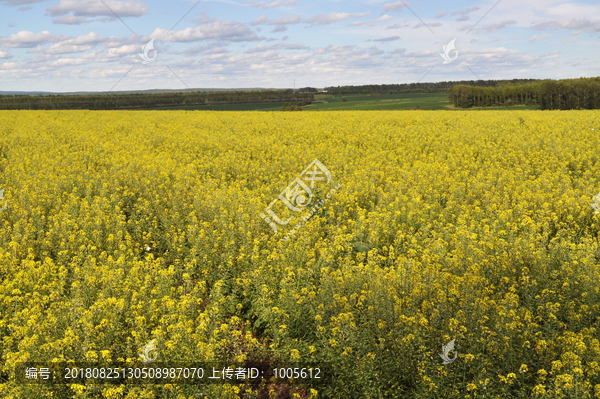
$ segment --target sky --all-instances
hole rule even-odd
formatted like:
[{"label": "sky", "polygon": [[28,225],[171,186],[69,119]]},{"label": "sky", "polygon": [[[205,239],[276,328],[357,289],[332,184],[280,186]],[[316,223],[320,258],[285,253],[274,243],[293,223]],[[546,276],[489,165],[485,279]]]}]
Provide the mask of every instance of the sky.
[{"label": "sky", "polygon": [[600,2],[596,0],[565,1],[547,0],[406,1],[382,0],[205,0],[199,1],[159,0],[0,0],[0,91],[51,91],[56,92],[204,88],[291,88],[331,86],[525,78],[558,79],[600,76]]}]

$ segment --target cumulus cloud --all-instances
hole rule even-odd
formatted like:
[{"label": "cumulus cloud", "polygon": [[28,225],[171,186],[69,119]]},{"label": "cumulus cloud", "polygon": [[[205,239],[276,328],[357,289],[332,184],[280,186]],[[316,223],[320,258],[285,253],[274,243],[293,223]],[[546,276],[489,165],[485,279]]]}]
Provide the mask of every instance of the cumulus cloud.
[{"label": "cumulus cloud", "polygon": [[535,35],[530,38],[528,42],[530,44],[538,40],[541,40],[548,37],[552,37],[551,36],[550,34],[544,34],[542,35]]},{"label": "cumulus cloud", "polygon": [[369,12],[359,13],[346,13],[332,12],[327,15],[321,13],[306,20],[303,21],[312,25],[327,25],[332,23],[341,21],[346,20],[352,18],[360,18],[365,16],[369,14]]},{"label": "cumulus cloud", "polygon": [[100,36],[94,32],[90,32],[89,34],[85,35],[79,36],[75,38],[59,42],[53,45],[48,49],[43,52],[49,54],[60,54],[77,53],[87,51],[93,49],[98,44],[106,40],[106,38]]},{"label": "cumulus cloud", "polygon": [[558,21],[557,20],[535,23],[531,25],[534,30],[558,30],[562,29],[574,31],[574,34],[578,34],[583,32],[587,32],[591,33],[596,32],[600,32],[600,21],[590,21],[584,18],[582,19],[575,19]]},{"label": "cumulus cloud", "polygon": [[29,53],[34,54],[43,52],[43,47],[40,45],[37,46],[28,50],[27,49],[27,53]]},{"label": "cumulus cloud", "polygon": [[38,3],[45,1],[49,1],[47,0],[0,0],[0,4],[8,6],[22,6],[22,5]]},{"label": "cumulus cloud", "polygon": [[373,26],[381,22],[387,21],[393,19],[391,16],[387,15],[383,15],[383,16],[377,19],[370,21],[355,21],[349,24],[349,26],[359,26],[364,25]]},{"label": "cumulus cloud", "polygon": [[83,16],[67,15],[69,16],[64,16],[57,18],[53,19],[53,23],[59,24],[74,25],[78,25],[84,23],[88,18]]},{"label": "cumulus cloud", "polygon": [[274,28],[276,29],[273,29],[272,33],[276,33],[283,32],[287,30],[287,27],[283,25],[279,25]]},{"label": "cumulus cloud", "polygon": [[280,25],[295,24],[301,22],[301,18],[300,15],[294,15],[287,17],[282,16],[274,19],[269,20],[266,16],[262,15],[249,24],[253,26],[264,24],[269,25]]},{"label": "cumulus cloud", "polygon": [[328,45],[328,46],[320,48],[319,48],[313,52],[316,54],[325,54],[333,52],[338,52],[349,51],[356,47],[355,46],[349,45],[340,46],[336,46]]},{"label": "cumulus cloud", "polygon": [[410,20],[407,18],[406,17],[402,23],[400,23],[394,24],[387,27],[386,26],[386,30],[394,29],[398,29],[408,27],[410,26]]},{"label": "cumulus cloud", "polygon": [[268,20],[268,24],[274,25],[278,25],[295,24],[300,22],[302,18],[298,15],[293,15],[289,17],[286,17],[282,16],[273,20]]},{"label": "cumulus cloud", "polygon": [[5,59],[12,58],[12,54],[11,56],[10,52],[0,49],[0,59]]},{"label": "cumulus cloud", "polygon": [[182,54],[187,57],[196,56],[200,54],[213,54],[230,52],[224,48],[222,42],[212,42],[205,45],[199,45],[190,47],[183,51],[169,51],[169,54],[177,55]]},{"label": "cumulus cloud", "polygon": [[446,11],[444,12],[439,13],[434,17],[437,18],[441,18],[448,14],[448,11]]},{"label": "cumulus cloud", "polygon": [[481,8],[477,6],[473,6],[475,7],[466,8],[456,11],[452,12],[451,15],[451,16],[462,15],[466,15],[474,11],[476,11],[480,9]]},{"label": "cumulus cloud", "polygon": [[222,21],[218,20],[210,24],[203,25],[195,28],[188,28],[177,31],[171,31],[169,35],[166,29],[157,28],[151,35],[145,36],[142,40],[149,40],[153,38],[159,38],[163,41],[174,42],[191,42],[210,39],[218,39],[235,42],[262,40],[245,24],[233,21]]},{"label": "cumulus cloud", "polygon": [[55,23],[77,24],[94,20],[95,17],[106,17],[110,19],[116,19],[115,14],[121,18],[128,17],[138,17],[148,13],[149,7],[140,1],[128,0],[124,1],[114,0],[103,0],[102,2],[93,0],[60,0],[59,4],[46,9],[52,17],[61,17],[54,20]]},{"label": "cumulus cloud", "polygon": [[489,24],[484,27],[479,28],[476,30],[490,33],[494,31],[499,30],[508,26],[517,24],[517,21],[511,20],[504,20],[500,22],[493,24]]},{"label": "cumulus cloud", "polygon": [[403,0],[393,3],[388,3],[383,5],[382,8],[385,12],[390,11],[396,10],[400,11],[407,6],[407,2],[406,4]]},{"label": "cumulus cloud", "polygon": [[54,43],[69,39],[69,36],[55,35],[51,34],[49,31],[45,31],[35,34],[30,31],[21,31],[8,37],[0,37],[0,43],[4,46],[10,48],[32,48],[43,44]]},{"label": "cumulus cloud", "polygon": [[297,42],[292,44],[287,43],[283,43],[267,46],[260,44],[256,47],[246,50],[243,54],[248,54],[263,53],[268,51],[279,50],[306,50],[311,49],[301,43]]},{"label": "cumulus cloud", "polygon": [[137,36],[133,34],[126,38],[112,37],[106,39],[104,43],[104,47],[108,48],[112,48],[119,47],[125,44],[136,44],[141,45],[139,44],[143,41]]},{"label": "cumulus cloud", "polygon": [[369,39],[369,41],[380,42],[387,42],[399,40],[402,39],[398,36],[389,36],[391,37],[387,37],[378,39]]},{"label": "cumulus cloud", "polygon": [[264,9],[269,9],[283,7],[288,7],[296,4],[296,0],[289,0],[285,1],[279,0],[275,0],[274,2],[268,3],[264,1],[258,1],[260,2],[252,1],[248,4],[252,7],[254,7]]},{"label": "cumulus cloud", "polygon": [[110,48],[106,53],[107,58],[120,58],[124,55],[128,55],[140,53],[140,46],[136,44],[126,44],[118,47]]},{"label": "cumulus cloud", "polygon": [[268,17],[264,15],[261,15],[255,19],[255,20],[249,23],[251,24],[249,25],[254,26],[262,24],[266,24],[268,20]]}]

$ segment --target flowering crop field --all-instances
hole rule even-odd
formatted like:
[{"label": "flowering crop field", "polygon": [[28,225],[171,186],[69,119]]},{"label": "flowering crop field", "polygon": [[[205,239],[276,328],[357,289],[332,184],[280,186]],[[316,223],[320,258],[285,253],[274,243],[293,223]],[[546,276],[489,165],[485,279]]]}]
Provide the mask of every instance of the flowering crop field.
[{"label": "flowering crop field", "polygon": [[[0,184],[7,208],[0,212],[0,334],[1,398],[275,398],[600,398],[600,214],[594,214],[593,197],[600,192],[600,111],[424,111],[291,113],[148,111],[1,111],[0,116]],[[94,384],[47,385],[18,383],[13,377],[24,361],[117,362],[138,359],[141,349],[154,339],[158,360],[176,362],[260,360],[282,364],[322,364],[332,378],[325,384],[275,383],[251,387],[224,384],[172,385],[134,385]],[[292,223],[275,232],[261,214],[315,158],[327,168],[339,188],[310,219],[285,240]],[[442,348],[454,339],[453,362],[443,365]]]}]

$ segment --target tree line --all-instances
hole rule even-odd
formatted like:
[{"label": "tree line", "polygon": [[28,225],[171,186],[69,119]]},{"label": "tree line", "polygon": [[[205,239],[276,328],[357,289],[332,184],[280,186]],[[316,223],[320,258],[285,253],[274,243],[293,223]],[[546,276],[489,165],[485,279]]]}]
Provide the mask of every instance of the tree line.
[{"label": "tree line", "polygon": [[467,85],[481,87],[493,87],[505,84],[514,84],[534,82],[538,80],[534,79],[514,79],[510,80],[496,80],[458,81],[447,81],[432,83],[389,84],[349,86],[325,87],[329,94],[384,94],[407,93],[446,93],[450,87],[458,85]]},{"label": "tree line", "polygon": [[479,87],[468,85],[460,85],[452,86],[448,91],[449,101],[456,107],[462,108],[479,107],[525,105],[539,105],[542,110],[596,109],[600,109],[600,77],[590,78],[569,79],[561,80],[544,80],[531,83],[511,84],[506,84],[495,87]]},{"label": "tree line", "polygon": [[221,105],[252,103],[301,101],[308,102],[313,101],[313,93],[294,93],[292,89],[286,90],[250,91],[216,92],[161,93],[155,94],[125,94],[61,95],[38,96],[24,95],[6,95],[0,96],[0,109],[8,110],[21,109],[34,110],[79,109],[102,110],[137,109],[171,107]]}]

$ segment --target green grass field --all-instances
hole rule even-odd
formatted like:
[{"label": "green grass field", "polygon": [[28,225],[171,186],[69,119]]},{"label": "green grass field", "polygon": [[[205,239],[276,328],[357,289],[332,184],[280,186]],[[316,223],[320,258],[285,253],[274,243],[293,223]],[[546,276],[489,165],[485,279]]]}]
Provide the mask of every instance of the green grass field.
[{"label": "green grass field", "polygon": [[363,94],[345,95],[320,94],[316,95],[312,105],[305,107],[306,110],[406,110],[419,108],[425,110],[437,110],[446,109],[451,106],[445,93],[425,93],[403,94],[376,95],[367,95]]},{"label": "green grass field", "polygon": [[[396,94],[379,95],[359,94],[344,95],[338,94],[316,94],[311,105],[302,108],[306,111],[356,110],[413,110],[417,109],[426,110],[451,110],[455,109],[448,100],[447,93],[421,93],[405,94]],[[226,105],[159,108],[163,110],[203,110],[226,111],[282,111],[283,102],[274,102],[270,103],[259,103]],[[540,106],[515,106],[511,107],[491,107],[487,108],[479,107],[471,108],[471,110],[537,110]],[[296,101],[291,104],[296,105]]]}]

